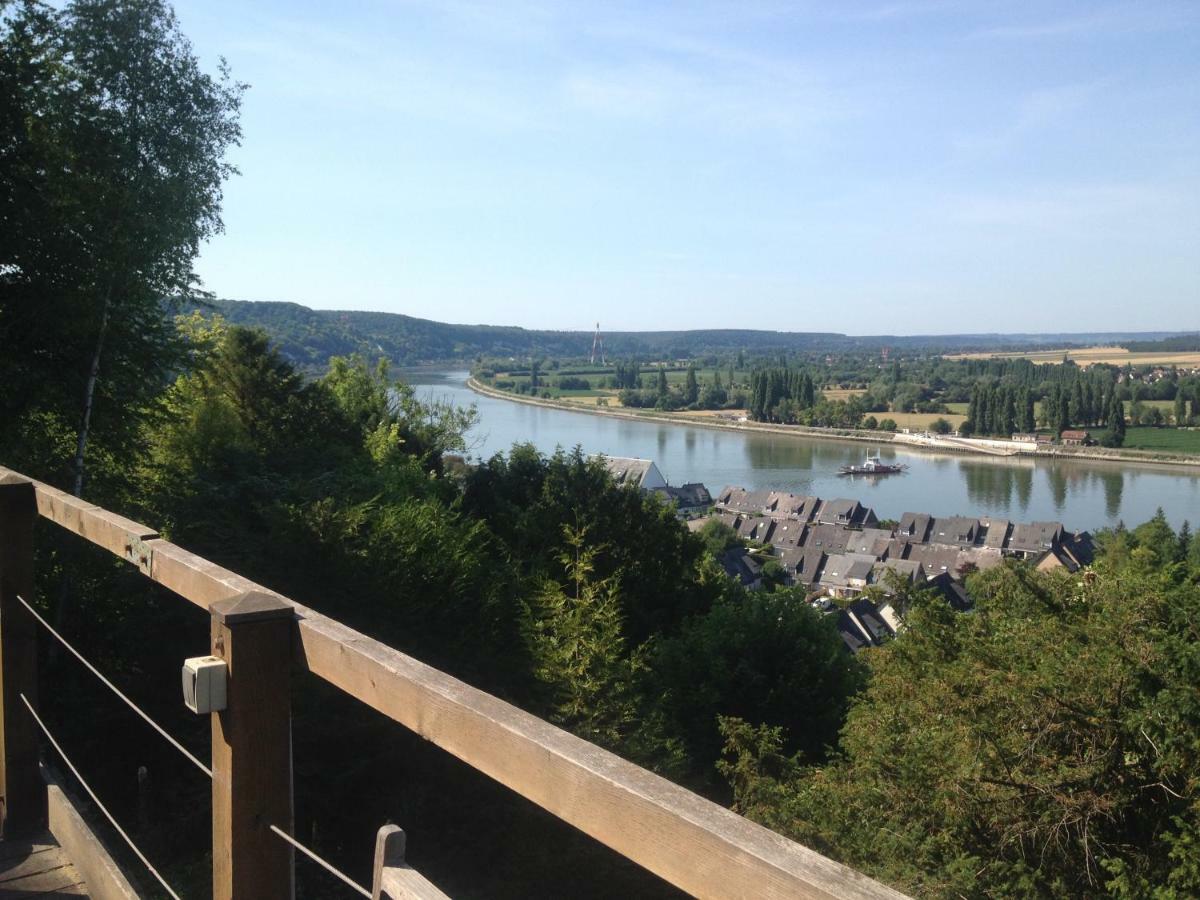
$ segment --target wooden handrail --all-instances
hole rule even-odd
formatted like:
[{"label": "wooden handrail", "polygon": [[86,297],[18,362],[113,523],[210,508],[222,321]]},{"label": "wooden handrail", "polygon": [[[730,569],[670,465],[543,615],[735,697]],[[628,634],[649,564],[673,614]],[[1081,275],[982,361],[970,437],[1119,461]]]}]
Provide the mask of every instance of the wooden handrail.
[{"label": "wooden handrail", "polygon": [[[38,514],[136,565],[143,574],[206,611],[213,603],[252,591],[268,594],[291,606],[296,617],[294,663],[322,678],[685,891],[700,897],[812,898],[900,898],[904,895],[461,681],[164,540],[154,530],[34,480]],[[0,478],[13,472],[0,467]]]}]

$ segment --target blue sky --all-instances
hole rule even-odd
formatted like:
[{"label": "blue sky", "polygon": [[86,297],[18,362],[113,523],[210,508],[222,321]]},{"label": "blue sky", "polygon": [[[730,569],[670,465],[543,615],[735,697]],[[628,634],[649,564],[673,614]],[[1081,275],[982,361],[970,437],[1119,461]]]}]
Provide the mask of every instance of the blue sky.
[{"label": "blue sky", "polygon": [[1200,2],[1073,3],[910,0],[866,2],[594,3],[482,0],[347,2],[187,0],[176,5],[182,27],[208,66],[224,54],[238,79],[248,82],[238,176],[225,189],[226,233],[205,246],[198,268],[207,288],[226,298],[297,301],[318,308],[383,310],[447,321],[577,329],[732,327],[907,333],[1200,328]]}]

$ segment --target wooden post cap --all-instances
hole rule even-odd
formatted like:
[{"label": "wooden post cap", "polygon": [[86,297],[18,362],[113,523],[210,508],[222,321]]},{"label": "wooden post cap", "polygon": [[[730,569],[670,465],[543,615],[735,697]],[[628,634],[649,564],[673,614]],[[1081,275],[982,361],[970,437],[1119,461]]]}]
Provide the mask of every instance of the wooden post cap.
[{"label": "wooden post cap", "polygon": [[215,620],[228,625],[259,621],[290,618],[294,616],[294,607],[276,596],[256,591],[251,591],[227,599],[214,602],[210,607],[210,613]]}]

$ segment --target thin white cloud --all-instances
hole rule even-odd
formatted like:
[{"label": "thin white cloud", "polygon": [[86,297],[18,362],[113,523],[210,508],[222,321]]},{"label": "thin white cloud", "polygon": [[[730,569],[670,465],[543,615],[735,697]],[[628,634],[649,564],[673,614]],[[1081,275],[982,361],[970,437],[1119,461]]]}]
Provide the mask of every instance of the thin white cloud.
[{"label": "thin white cloud", "polygon": [[1195,4],[1181,6],[1137,3],[1105,7],[1086,15],[1029,22],[991,26],[974,31],[971,37],[1020,40],[1065,39],[1091,37],[1102,35],[1124,35],[1162,31],[1194,26],[1200,21],[1200,8]]}]

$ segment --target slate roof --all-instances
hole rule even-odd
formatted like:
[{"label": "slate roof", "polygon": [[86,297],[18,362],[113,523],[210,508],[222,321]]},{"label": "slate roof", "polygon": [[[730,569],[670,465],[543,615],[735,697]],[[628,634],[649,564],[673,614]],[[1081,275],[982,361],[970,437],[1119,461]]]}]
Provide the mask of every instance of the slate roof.
[{"label": "slate roof", "polygon": [[925,580],[925,571],[919,560],[890,559],[875,563],[873,570],[873,582],[886,585],[888,572],[894,572],[912,583],[919,583]]},{"label": "slate roof", "polygon": [[812,496],[803,496],[785,492],[772,491],[768,496],[766,503],[766,509],[768,514],[779,517],[793,518],[803,522],[811,521],[820,503],[820,499]]},{"label": "slate roof", "polygon": [[863,506],[857,500],[842,498],[826,500],[820,507],[816,515],[816,521],[824,524],[855,525],[870,526],[878,523],[873,511]]},{"label": "slate roof", "polygon": [[656,492],[677,503],[680,509],[697,509],[709,506],[713,503],[711,495],[705,485],[701,483],[691,483],[676,487],[668,486],[656,488]]},{"label": "slate roof", "polygon": [[985,522],[986,528],[983,539],[983,546],[991,549],[1002,550],[1005,546],[1011,524],[1008,519],[992,519]]},{"label": "slate roof", "polygon": [[930,538],[931,542],[968,546],[974,543],[979,527],[979,520],[974,518],[955,516],[935,519]]},{"label": "slate roof", "polygon": [[869,600],[861,599],[838,612],[837,630],[852,653],[869,646],[878,646],[894,633]]},{"label": "slate roof", "polygon": [[809,526],[805,537],[803,546],[807,549],[820,549],[827,553],[842,553],[847,547],[852,534],[845,529],[835,525],[826,524]]},{"label": "slate roof", "polygon": [[758,583],[761,577],[762,563],[755,556],[740,548],[734,548],[721,555],[720,563],[730,577],[736,578],[742,585],[750,587]]},{"label": "slate roof", "polygon": [[798,520],[775,520],[775,525],[771,537],[771,543],[777,547],[799,547],[804,544],[805,536],[808,526]]},{"label": "slate roof", "polygon": [[1040,553],[1051,549],[1061,541],[1064,531],[1062,524],[1057,522],[1036,522],[1027,524],[1014,524],[1007,550],[1028,553]]},{"label": "slate roof", "polygon": [[892,539],[892,534],[890,530],[875,528],[868,528],[857,532],[852,532],[847,544],[847,548],[850,552],[871,554],[877,556],[886,553],[889,544]]},{"label": "slate roof", "polygon": [[717,506],[737,512],[763,515],[770,491],[751,491],[743,488],[730,486],[723,489],[715,501]]},{"label": "slate roof", "polygon": [[896,534],[906,536],[919,543],[924,542],[928,539],[930,527],[932,523],[932,515],[925,513],[913,513],[907,512],[902,515]]},{"label": "slate roof", "polygon": [[616,483],[641,487],[647,476],[651,471],[657,471],[653,460],[637,458],[602,456],[600,457]]},{"label": "slate roof", "polygon": [[933,544],[914,544],[909,547],[908,559],[919,561],[929,576],[935,575],[941,572],[946,572],[952,575],[956,572],[960,548],[956,546]]}]

